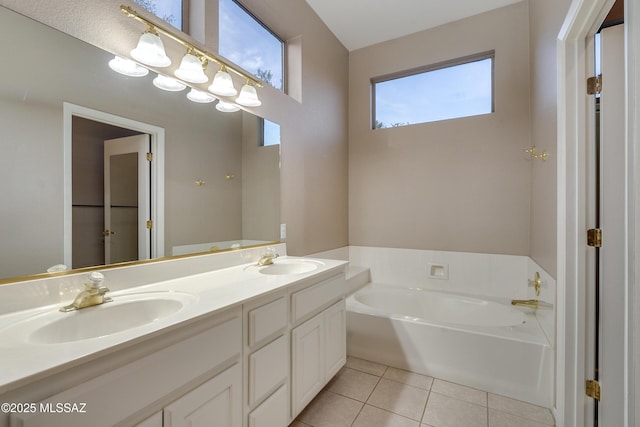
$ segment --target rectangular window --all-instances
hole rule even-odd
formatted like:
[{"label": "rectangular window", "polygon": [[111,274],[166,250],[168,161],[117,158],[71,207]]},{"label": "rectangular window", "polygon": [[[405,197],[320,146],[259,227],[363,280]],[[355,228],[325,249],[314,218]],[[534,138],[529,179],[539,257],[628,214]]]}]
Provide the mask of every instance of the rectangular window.
[{"label": "rectangular window", "polygon": [[137,4],[149,12],[160,18],[183,32],[187,32],[186,23],[184,17],[188,15],[184,12],[189,0],[132,0]]},{"label": "rectangular window", "polygon": [[494,53],[490,52],[440,64],[372,79],[372,92],[373,104],[372,125],[373,129],[394,127],[493,113],[493,71]]},{"label": "rectangular window", "polygon": [[246,9],[234,0],[219,0],[219,54],[223,56],[277,89],[284,91],[284,42]]},{"label": "rectangular window", "polygon": [[280,125],[263,118],[258,117],[259,131],[259,137],[258,146],[263,146],[280,145]]}]

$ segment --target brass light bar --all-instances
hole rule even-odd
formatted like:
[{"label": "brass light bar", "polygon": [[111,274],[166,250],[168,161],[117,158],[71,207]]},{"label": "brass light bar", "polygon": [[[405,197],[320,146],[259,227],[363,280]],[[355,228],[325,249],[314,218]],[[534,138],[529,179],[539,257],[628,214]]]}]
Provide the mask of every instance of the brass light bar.
[{"label": "brass light bar", "polygon": [[250,82],[257,87],[263,87],[262,83],[257,79],[252,76],[235,69],[235,68],[206,50],[201,49],[183,40],[169,30],[160,25],[154,23],[149,20],[128,6],[121,5],[120,9],[125,15],[145,24],[150,28],[181,44],[185,47],[201,57],[214,62],[221,66],[225,66],[229,70]]}]

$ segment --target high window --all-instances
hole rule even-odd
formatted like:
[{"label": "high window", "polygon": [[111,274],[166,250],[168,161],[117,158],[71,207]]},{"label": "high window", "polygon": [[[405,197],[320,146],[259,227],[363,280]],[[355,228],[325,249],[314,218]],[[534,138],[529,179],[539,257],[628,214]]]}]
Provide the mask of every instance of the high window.
[{"label": "high window", "polygon": [[223,56],[277,89],[284,91],[284,42],[239,3],[234,0],[219,0],[219,53]]},{"label": "high window", "polygon": [[393,74],[372,79],[372,94],[373,100],[372,129],[395,127],[493,113],[493,70],[494,54],[491,52],[449,62]]},{"label": "high window", "polygon": [[187,32],[186,23],[184,18],[186,15],[184,12],[187,4],[187,0],[132,0],[137,4],[151,13],[165,21],[181,31]]}]

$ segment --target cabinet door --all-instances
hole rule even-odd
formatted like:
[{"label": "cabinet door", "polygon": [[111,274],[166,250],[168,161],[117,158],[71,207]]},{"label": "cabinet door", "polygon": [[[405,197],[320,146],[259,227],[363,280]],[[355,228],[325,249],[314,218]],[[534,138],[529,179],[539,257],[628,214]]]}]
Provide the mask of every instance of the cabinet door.
[{"label": "cabinet door", "polygon": [[322,313],[292,330],[292,409],[294,417],[311,401],[324,385],[325,374],[324,353],[324,317]]},{"label": "cabinet door", "polygon": [[234,365],[177,400],[164,409],[164,427],[208,427],[214,425],[218,427],[242,427],[242,390],[242,375],[240,364]]},{"label": "cabinet door", "polygon": [[325,321],[325,366],[326,380],[328,380],[336,374],[346,362],[346,310],[344,300],[341,301],[324,311]]},{"label": "cabinet door", "polygon": [[146,419],[140,423],[135,425],[135,427],[163,427],[163,415],[162,411],[156,413],[152,416]]}]

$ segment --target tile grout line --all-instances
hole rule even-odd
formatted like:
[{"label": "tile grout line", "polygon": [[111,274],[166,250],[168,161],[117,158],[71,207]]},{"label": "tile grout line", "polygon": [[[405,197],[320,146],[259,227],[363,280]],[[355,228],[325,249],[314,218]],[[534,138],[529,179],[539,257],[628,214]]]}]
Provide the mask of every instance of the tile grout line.
[{"label": "tile grout line", "polygon": [[[389,366],[385,365],[384,364],[385,368],[382,373],[378,378],[378,380],[368,395],[363,403],[362,407],[361,407],[353,421],[350,425],[350,427],[352,427],[354,423],[355,423],[359,416],[362,412],[368,400],[371,396],[373,392],[381,380],[382,379],[382,375],[387,371],[388,367]],[[367,372],[361,371],[360,371],[356,369],[357,371],[365,373]]]}]

